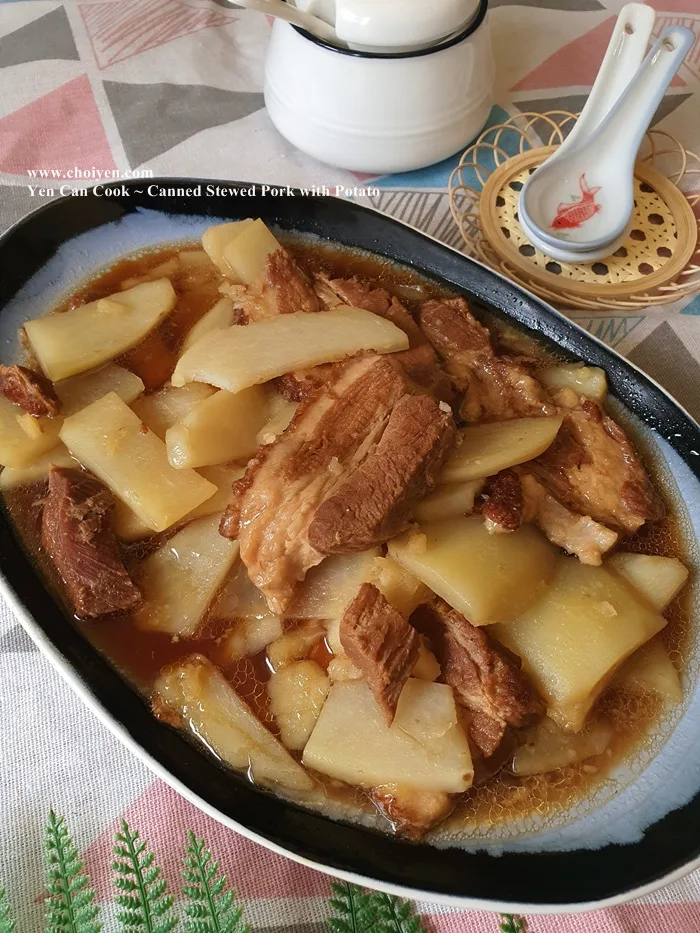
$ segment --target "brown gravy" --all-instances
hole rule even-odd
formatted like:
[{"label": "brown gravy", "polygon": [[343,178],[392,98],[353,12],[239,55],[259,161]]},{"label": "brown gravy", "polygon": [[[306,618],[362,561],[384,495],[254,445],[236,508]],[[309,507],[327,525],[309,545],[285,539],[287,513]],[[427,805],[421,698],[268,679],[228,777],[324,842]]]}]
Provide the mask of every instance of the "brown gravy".
[{"label": "brown gravy", "polygon": [[[439,832],[482,830],[528,815],[557,814],[592,790],[623,757],[639,753],[661,711],[661,703],[651,694],[609,688],[590,713],[593,719],[612,723],[615,736],[605,755],[547,774],[519,779],[504,771],[484,785],[470,790]],[[265,653],[226,664],[221,648],[228,627],[207,628],[198,638],[184,639],[138,629],[128,613],[90,621],[70,620],[140,692],[148,695],[160,668],[196,652],[205,655],[222,668],[229,681],[267,726],[277,732],[264,687],[270,675]],[[136,348],[117,361],[141,376],[148,390],[159,387],[172,373],[180,344],[189,329],[218,299],[218,276],[190,278],[182,274],[170,277],[179,299],[175,310],[165,323]],[[284,240],[303,268],[327,271],[336,276],[366,275],[399,296],[409,309],[427,298],[446,294],[448,290],[384,259],[290,238]],[[35,483],[6,492],[6,505],[22,541],[59,602],[66,607],[56,573],[40,547],[38,503],[45,493],[46,483]],[[121,282],[133,276],[143,276],[186,249],[199,249],[195,242],[125,258],[77,290],[56,311],[60,311],[118,292]],[[667,518],[625,540],[625,550],[686,559],[682,526],[669,501]],[[677,669],[682,669],[692,631],[690,587],[685,589],[664,614],[670,621],[663,635]],[[560,360],[532,340],[487,316],[485,322],[496,331],[498,339],[549,364]],[[339,787],[337,782],[323,781],[325,796],[369,811],[372,807],[355,788]],[[154,546],[154,542],[125,546],[124,553],[127,567],[141,560]],[[311,654],[325,669],[333,655],[324,640]],[[652,462],[650,471],[659,488],[663,488],[663,478]]]}]

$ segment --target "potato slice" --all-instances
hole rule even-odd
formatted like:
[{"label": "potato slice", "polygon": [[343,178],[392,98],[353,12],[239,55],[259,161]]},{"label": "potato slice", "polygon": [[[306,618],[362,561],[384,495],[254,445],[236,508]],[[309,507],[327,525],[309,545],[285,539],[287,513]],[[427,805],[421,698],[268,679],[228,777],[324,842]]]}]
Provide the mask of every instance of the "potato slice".
[{"label": "potato slice", "polygon": [[440,486],[427,496],[417,503],[413,514],[417,522],[434,521],[457,516],[464,516],[473,512],[475,499],[483,486],[483,480],[479,479],[460,483],[452,483]]},{"label": "potato slice", "polygon": [[224,250],[227,245],[235,240],[245,229],[253,224],[253,220],[249,218],[241,221],[235,221],[217,225],[207,228],[202,237],[202,246],[213,263],[226,277],[235,278],[235,274],[224,258]]},{"label": "potato slice", "polygon": [[167,385],[140,399],[132,406],[134,411],[139,417],[161,440],[165,440],[166,432],[174,425],[181,421],[195,409],[201,402],[215,394],[216,390],[209,386],[202,383],[192,383],[180,388]]},{"label": "potato slice", "polygon": [[26,413],[17,405],[0,395],[0,464],[6,467],[24,468],[36,461],[59,444],[59,434],[62,422],[61,418],[36,417]]},{"label": "potato slice", "polygon": [[346,657],[336,657],[329,662],[327,673],[331,683],[356,680],[363,680],[362,672]]},{"label": "potato slice", "polygon": [[685,585],[689,573],[687,568],[676,558],[620,552],[610,556],[606,564],[621,575],[659,611],[663,612],[669,604]]},{"label": "potato slice", "polygon": [[607,381],[605,371],[597,367],[589,367],[582,364],[576,364],[547,367],[536,372],[537,379],[545,385],[554,389],[571,388],[580,396],[582,395],[599,403],[603,402],[607,394]]},{"label": "potato slice", "polygon": [[584,761],[589,758],[603,754],[610,744],[614,731],[610,725],[600,722],[593,723],[586,731],[573,735],[563,731],[550,719],[545,718],[538,726],[526,733],[513,758],[512,769],[513,773],[519,776],[546,773]]},{"label": "potato slice", "polygon": [[122,281],[120,285],[120,290],[127,290],[145,282],[149,282],[163,278],[170,278],[178,273],[180,268],[177,256],[172,258],[161,263],[143,275],[133,276]]},{"label": "potato slice", "polygon": [[645,644],[624,663],[614,680],[614,685],[638,687],[652,691],[676,704],[680,704],[683,699],[683,692],[679,675],[661,638],[656,637]]},{"label": "potato slice", "polygon": [[[44,455],[60,445],[59,434],[64,418],[73,414],[110,392],[114,391],[129,404],[143,392],[144,386],[140,378],[122,367],[110,364],[99,370],[58,382],[53,386],[62,403],[60,416],[53,418],[37,418],[27,414],[18,406],[1,397],[0,402],[0,463],[19,470],[36,466],[38,479],[48,474],[49,461]],[[9,474],[6,481],[16,483]],[[30,482],[30,479],[18,479],[17,482]]]},{"label": "potato slice", "polygon": [[340,616],[348,604],[356,595],[360,585],[368,579],[379,552],[379,548],[373,548],[366,551],[341,555],[331,555],[307,573],[305,580],[298,585],[293,601],[285,615],[289,618],[314,618],[327,619]]},{"label": "potato slice", "polygon": [[419,651],[419,655],[412,671],[411,676],[418,679],[432,682],[437,680],[441,673],[440,665],[436,657],[430,649],[424,636],[421,636],[421,641]]},{"label": "potato slice", "polygon": [[155,684],[156,702],[160,701],[170,711],[181,717],[183,726],[188,727],[194,735],[228,765],[251,776],[255,782],[267,785],[273,784],[299,791],[307,791],[313,789],[314,781],[292,757],[274,735],[266,729],[246,704],[236,693],[218,669],[207,659],[199,655],[195,655],[162,671]]},{"label": "potato slice", "polygon": [[257,450],[258,444],[257,434],[267,419],[267,397],[261,386],[251,386],[235,394],[221,390],[198,404],[182,421],[168,429],[165,439],[169,462],[177,469],[201,467],[237,460],[247,459]]},{"label": "potato slice", "polygon": [[148,557],[139,567],[135,577],[145,599],[133,614],[138,628],[189,637],[196,632],[222,583],[238,556],[238,543],[218,534],[219,515],[199,519],[188,524]]},{"label": "potato slice", "polygon": [[234,309],[232,301],[227,298],[221,298],[194,325],[188,333],[182,345],[180,356],[204,336],[214,330],[226,328],[234,323]]},{"label": "potato slice", "polygon": [[[232,484],[244,474],[243,468],[227,466],[202,467],[197,472],[216,487],[216,492],[180,520],[183,523],[216,513],[221,514],[230,501]],[[155,530],[139,518],[133,510],[118,498],[115,503],[114,516],[114,526],[117,537],[124,541],[135,541],[152,535]]]},{"label": "potato slice", "polygon": [[258,433],[258,444],[270,444],[288,427],[298,407],[298,403],[286,400],[278,392],[268,392],[268,420]]},{"label": "potato slice", "polygon": [[63,444],[59,444],[47,453],[23,467],[5,467],[0,474],[0,489],[5,490],[47,479],[51,466],[76,468],[80,465],[70,454]]},{"label": "potato slice", "polygon": [[249,579],[246,567],[241,563],[236,570],[226,582],[218,595],[216,607],[217,618],[232,619],[261,619],[272,615],[262,594]]},{"label": "potato slice", "polygon": [[380,353],[389,353],[408,348],[408,339],[404,332],[389,321],[363,310],[347,307],[340,307],[320,314],[292,313],[211,332],[199,340],[180,358],[172,377],[173,385],[180,386],[193,381],[205,382],[234,393],[255,384],[262,383],[296,369],[312,367],[321,363],[337,361],[363,350],[374,350]]},{"label": "potato slice", "polygon": [[333,778],[366,788],[388,783],[398,783],[412,787],[458,793],[465,791],[472,784],[473,768],[468,743],[458,719],[452,689],[447,685],[409,679],[401,694],[394,722],[389,726],[365,682],[343,682],[333,684],[302,757],[303,764]]},{"label": "potato slice", "polygon": [[81,410],[111,392],[115,392],[128,406],[134,403],[144,391],[144,383],[138,376],[125,368],[114,364],[107,364],[100,369],[54,383],[54,388],[62,403],[61,416],[65,418]]},{"label": "potato slice", "polygon": [[238,235],[229,240],[223,248],[223,255],[224,261],[232,271],[234,279],[250,286],[264,277],[268,257],[283,248],[261,219],[257,219],[244,227]]},{"label": "potato slice", "polygon": [[329,678],[315,661],[307,660],[293,663],[270,677],[267,687],[270,700],[270,707],[279,728],[281,741],[288,749],[298,751],[303,750],[320,714],[330,686]]},{"label": "potato slice", "polygon": [[416,577],[411,574],[400,564],[391,557],[376,557],[372,563],[367,581],[375,585],[389,602],[407,618],[419,604],[432,598],[432,592]]},{"label": "potato slice", "polygon": [[169,280],[164,278],[138,285],[130,289],[59,314],[52,314],[27,322],[24,327],[29,342],[45,374],[54,382],[95,368],[124,353],[138,343],[166,317],[175,306],[176,295]]},{"label": "potato slice", "polygon": [[410,531],[389,542],[389,555],[476,625],[509,622],[516,618],[542,594],[552,576],[555,566],[555,550],[533,525],[524,525],[511,534],[493,535],[488,533],[480,516],[469,518],[454,518],[420,525],[420,532]]},{"label": "potato slice", "polygon": [[462,442],[445,466],[440,477],[441,483],[453,483],[474,480],[493,475],[504,469],[523,463],[540,455],[550,446],[557,434],[562,422],[561,416],[551,416],[517,419],[471,426],[461,429]]},{"label": "potato slice", "polygon": [[557,557],[555,575],[543,596],[514,622],[489,629],[492,634],[522,659],[523,666],[550,707],[568,707],[593,702],[624,660],[665,626],[667,621],[621,577],[604,567],[584,566],[575,558]]},{"label": "potato slice", "polygon": [[165,530],[214,494],[217,488],[193,470],[174,470],[168,462],[165,445],[152,431],[146,429],[138,416],[113,392],[64,421],[59,436],[73,456],[100,479],[148,525],[156,531]]},{"label": "potato slice", "polygon": [[[259,619],[239,619],[232,632],[227,635],[220,649],[222,658],[225,658],[227,663],[247,656],[253,656],[263,650],[271,643],[281,638],[283,634],[283,628],[282,621],[279,617],[270,615]],[[213,619],[218,618],[216,606],[211,614]]]},{"label": "potato slice", "polygon": [[284,633],[281,638],[269,644],[267,652],[270,665],[275,674],[296,661],[307,658],[313,648],[326,634],[325,624],[319,619],[309,619],[303,621],[293,629]]},{"label": "potato slice", "polygon": [[[304,581],[298,584],[294,599],[284,618],[305,618],[328,619],[339,617],[349,602],[354,598],[361,583],[368,580],[374,559],[379,553],[379,549],[375,548],[368,551],[345,555],[332,555],[308,572]],[[230,618],[261,618],[270,614],[265,598],[250,580],[245,567],[241,566],[240,570],[228,581],[220,597],[222,610]]]}]

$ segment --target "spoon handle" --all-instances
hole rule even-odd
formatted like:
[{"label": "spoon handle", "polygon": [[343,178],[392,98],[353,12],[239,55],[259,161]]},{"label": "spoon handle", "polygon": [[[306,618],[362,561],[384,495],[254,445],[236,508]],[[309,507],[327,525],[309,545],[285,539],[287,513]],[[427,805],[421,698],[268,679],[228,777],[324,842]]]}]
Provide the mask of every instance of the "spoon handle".
[{"label": "spoon handle", "polygon": [[590,135],[605,118],[638,70],[644,58],[655,21],[655,12],[653,8],[642,3],[632,2],[623,7],[616,22],[606,53],[585,105],[575,125],[557,152],[558,157],[563,151],[569,151]]},{"label": "spoon handle", "polygon": [[633,164],[643,137],[666,90],[695,40],[695,35],[690,29],[678,26],[671,26],[664,29],[646,57],[640,68],[607,117],[596,136],[596,144],[603,151],[613,145],[623,157],[628,156]]},{"label": "spoon handle", "polygon": [[344,45],[340,42],[334,28],[316,16],[302,11],[282,0],[234,0],[238,6],[267,14],[284,20],[309,32],[325,41],[338,45]]}]

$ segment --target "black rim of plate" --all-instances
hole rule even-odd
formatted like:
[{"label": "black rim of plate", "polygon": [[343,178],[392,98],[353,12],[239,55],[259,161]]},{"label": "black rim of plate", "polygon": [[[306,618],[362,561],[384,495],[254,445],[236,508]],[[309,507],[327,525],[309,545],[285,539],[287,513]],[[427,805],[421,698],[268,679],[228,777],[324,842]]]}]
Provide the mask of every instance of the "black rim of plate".
[{"label": "black rim of plate", "polygon": [[302,36],[309,41],[331,52],[357,58],[388,60],[405,59],[420,57],[439,53],[461,43],[475,32],[483,22],[488,11],[488,0],[480,0],[478,7],[469,23],[456,35],[449,39],[440,41],[427,47],[409,51],[399,52],[375,52],[339,47],[297,26],[292,27]]},{"label": "black rim of plate", "polygon": [[[700,795],[654,824],[636,844],[608,845],[596,851],[506,853],[499,857],[410,843],[350,824],[336,823],[257,789],[198,750],[179,733],[153,719],[143,699],[63,615],[18,542],[4,511],[0,512],[0,569],[7,585],[63,660],[75,671],[98,704],[166,771],[212,808],[280,848],[334,871],[349,872],[415,893],[479,900],[482,906],[530,905],[533,909],[585,905],[627,895],[682,869],[700,855]],[[231,219],[257,215],[272,225],[380,254],[478,299],[499,316],[513,321],[551,345],[606,369],[612,393],[671,445],[700,479],[700,427],[661,390],[626,361],[535,298],[489,270],[403,224],[348,201],[302,194],[274,197],[249,184],[187,179],[121,181],[113,195],[62,198],[40,208],[0,238],[0,310],[66,240],[140,210]],[[209,184],[250,192],[247,196],[148,195],[149,188],[190,188]]]}]

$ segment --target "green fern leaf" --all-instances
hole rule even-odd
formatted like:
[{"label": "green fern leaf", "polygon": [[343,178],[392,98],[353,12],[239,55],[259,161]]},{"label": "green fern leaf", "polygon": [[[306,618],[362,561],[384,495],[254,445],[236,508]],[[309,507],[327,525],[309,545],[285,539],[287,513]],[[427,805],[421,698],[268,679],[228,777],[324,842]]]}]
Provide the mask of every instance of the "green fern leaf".
[{"label": "green fern leaf", "polygon": [[7,901],[5,889],[4,887],[0,887],[0,933],[14,933],[15,927],[15,921],[12,916],[9,902]]},{"label": "green fern leaf", "polygon": [[177,919],[172,912],[173,897],[167,893],[167,883],[161,876],[160,868],[154,864],[155,855],[146,850],[146,842],[140,838],[139,831],[130,829],[126,821],[121,819],[120,829],[116,832],[113,852],[115,859],[112,864],[114,886],[117,892],[115,900],[118,907],[117,918],[122,930],[137,933],[169,933],[177,925]]},{"label": "green fern leaf", "polygon": [[526,919],[517,915],[502,914],[499,926],[501,933],[527,933]]},{"label": "green fern leaf", "polygon": [[327,924],[331,933],[383,933],[379,920],[377,909],[374,900],[374,895],[366,892],[357,886],[346,882],[331,882],[332,895],[329,899],[329,905],[335,915],[328,919]]},{"label": "green fern leaf", "polygon": [[[94,902],[95,892],[89,885],[89,878],[63,819],[50,810],[49,820],[45,830],[44,845],[46,870],[45,933],[100,933],[102,926],[99,917],[99,908]],[[5,931],[0,925],[0,931]]]},{"label": "green fern leaf", "polygon": [[380,892],[373,892],[371,896],[377,917],[376,928],[376,933],[427,933],[427,928],[420,917],[416,914],[414,906],[410,901]]},{"label": "green fern leaf", "polygon": [[182,874],[184,883],[182,890],[186,900],[184,909],[186,914],[185,927],[188,933],[250,933],[250,926],[242,919],[243,907],[237,904],[234,891],[228,887],[226,876],[219,872],[219,863],[214,858],[210,850],[206,848],[204,839],[197,839],[192,830],[188,831]]}]

